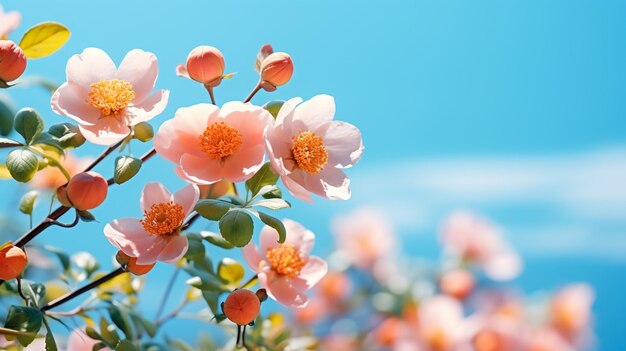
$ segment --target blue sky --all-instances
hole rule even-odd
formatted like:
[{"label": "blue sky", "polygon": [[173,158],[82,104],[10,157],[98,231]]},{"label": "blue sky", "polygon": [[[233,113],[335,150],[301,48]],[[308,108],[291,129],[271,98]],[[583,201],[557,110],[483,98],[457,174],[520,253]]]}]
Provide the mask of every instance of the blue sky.
[{"label": "blue sky", "polygon": [[[172,90],[168,110],[154,121],[155,126],[172,116],[176,108],[208,100],[202,88],[174,75],[174,69],[196,45],[214,45],[224,52],[227,72],[238,72],[233,80],[224,82],[215,93],[219,103],[243,99],[257,81],[252,65],[257,49],[266,42],[292,55],[297,69],[291,83],[272,94],[262,92],[252,101],[261,104],[271,99],[309,98],[322,92],[336,97],[338,119],[352,122],[363,131],[366,153],[358,166],[348,172],[353,177],[353,200],[341,203],[317,200],[314,207],[298,202],[285,215],[302,221],[320,236],[319,254],[329,251],[328,221],[334,213],[343,213],[363,203],[385,209],[394,220],[408,253],[437,257],[436,228],[448,212],[457,208],[471,209],[495,219],[528,262],[520,282],[526,290],[554,289],[569,281],[591,281],[597,289],[597,328],[601,350],[619,350],[625,307],[617,291],[626,268],[626,128],[625,111],[626,3],[619,1],[379,1],[179,1],[173,2],[123,1],[66,1],[54,3],[40,1],[2,1],[6,9],[19,9],[25,18],[14,39],[30,26],[47,19],[65,23],[74,32],[66,47],[50,58],[29,62],[27,73],[63,82],[66,59],[92,45],[104,49],[118,62],[134,47],[156,53],[161,70],[157,87]],[[141,184],[157,179],[174,188],[182,185],[166,161],[155,159],[122,191],[112,188],[110,202],[95,212],[101,221],[70,231],[51,231],[42,240],[73,251],[92,251],[105,261],[113,252],[100,233],[103,222],[124,215],[139,215],[138,200]],[[49,124],[65,121],[50,110],[45,90],[16,88],[8,92],[19,106],[31,105],[41,110]],[[111,160],[98,169],[107,176],[113,170]],[[96,154],[100,149],[88,146],[80,154]],[[147,147],[135,145],[132,150],[138,154]],[[1,184],[2,191],[9,189],[10,184]]]}]

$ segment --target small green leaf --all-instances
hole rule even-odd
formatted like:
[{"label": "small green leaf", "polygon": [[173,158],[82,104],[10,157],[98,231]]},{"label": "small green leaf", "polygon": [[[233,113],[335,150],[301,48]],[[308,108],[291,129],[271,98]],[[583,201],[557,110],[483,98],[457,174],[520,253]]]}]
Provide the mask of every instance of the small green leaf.
[{"label": "small green leaf", "polygon": [[36,200],[39,194],[38,191],[33,190],[28,192],[24,195],[22,197],[20,200],[19,207],[20,212],[25,213],[23,214],[32,215]]},{"label": "small green leaf", "polygon": [[250,215],[246,211],[235,208],[226,213],[219,221],[220,234],[229,242],[235,246],[239,247],[243,247],[251,240],[253,233],[253,221]]},{"label": "small green leaf", "polygon": [[202,295],[207,304],[213,313],[215,315],[220,314],[221,311],[218,310],[218,306],[219,292],[209,291],[204,290],[203,292],[202,290]]},{"label": "small green leaf", "polygon": [[253,177],[246,181],[246,189],[252,193],[252,196],[255,196],[264,186],[271,185],[275,185],[278,180],[279,176],[272,171],[269,161],[261,167]]},{"label": "small green leaf", "polygon": [[10,100],[3,95],[0,98],[0,135],[5,136],[9,135],[13,129],[13,127],[15,112],[14,108]]},{"label": "small green leaf", "polygon": [[34,59],[47,56],[53,53],[62,47],[66,43],[70,36],[70,31],[64,26],[58,23],[52,22],[43,22],[31,28],[25,33],[20,42],[19,46],[24,52],[25,56],[29,59]]},{"label": "small green leaf", "polygon": [[274,210],[277,210],[291,207],[289,202],[283,199],[279,198],[272,198],[270,199],[262,199],[253,203],[252,206],[258,206]]},{"label": "small green leaf", "polygon": [[10,139],[4,138],[0,138],[0,148],[8,148],[12,147],[23,146],[23,144],[19,142]]},{"label": "small green leaf", "polygon": [[138,350],[133,343],[129,340],[122,340],[116,345],[115,350],[116,351],[136,351]]},{"label": "small green leaf", "polygon": [[230,258],[223,258],[218,265],[217,272],[218,276],[225,281],[232,287],[237,287],[244,277],[245,273],[244,267],[238,262]]},{"label": "small green leaf", "polygon": [[57,151],[62,154],[64,150],[61,144],[57,138],[50,134],[46,132],[42,132],[42,133],[37,134],[33,139],[31,143],[33,145],[46,145],[53,148]]},{"label": "small green leaf", "polygon": [[223,238],[222,236],[216,233],[207,231],[203,231],[199,234],[210,243],[219,247],[226,249],[230,249],[234,248],[234,246]]},{"label": "small green leaf", "polygon": [[104,340],[103,338],[93,327],[87,326],[85,329],[85,333],[92,339],[97,340]]},{"label": "small green leaf", "polygon": [[284,226],[283,222],[276,218],[261,212],[259,212],[259,217],[263,223],[275,229],[279,235],[278,242],[283,244],[286,239],[286,230]]},{"label": "small green leaf", "polygon": [[111,345],[115,345],[120,341],[119,336],[115,329],[115,325],[110,325],[107,320],[103,317],[100,320],[100,333],[102,337],[105,342]]},{"label": "small green leaf", "polygon": [[12,177],[19,182],[26,182],[30,181],[38,170],[39,162],[36,154],[27,148],[21,148],[12,151],[8,154],[6,165]]},{"label": "small green leaf", "polygon": [[136,175],[139,171],[142,165],[142,161],[140,159],[130,156],[120,156],[115,159],[114,179],[117,184],[121,184],[129,180]]},{"label": "small green leaf", "polygon": [[108,309],[109,315],[114,324],[123,332],[127,339],[131,339],[134,337],[133,330],[131,326],[131,322],[128,315],[123,311],[115,306],[110,306]]},{"label": "small green leaf", "polygon": [[189,244],[187,252],[185,254],[185,258],[193,260],[198,258],[205,257],[205,250],[204,246],[202,242],[202,237],[196,234],[187,234]]},{"label": "small green leaf", "polygon": [[18,335],[17,338],[20,344],[25,347],[31,343],[35,338],[40,329],[41,329],[44,315],[37,309],[29,307],[19,306],[11,306],[8,313],[4,326],[6,328],[15,330],[20,332],[27,333]]},{"label": "small green leaf", "polygon": [[80,219],[81,220],[85,222],[91,222],[96,220],[95,216],[90,212],[86,210],[76,210],[78,215]]},{"label": "small green leaf", "polygon": [[64,271],[68,271],[70,268],[70,260],[69,255],[54,247],[47,245],[43,247],[45,250],[50,252],[58,257],[64,270]]},{"label": "small green leaf", "polygon": [[201,216],[210,220],[217,221],[221,219],[230,209],[234,207],[233,204],[225,201],[214,199],[206,199],[198,201],[195,207],[195,211],[197,211]]},{"label": "small green leaf", "polygon": [[48,324],[47,320],[44,317],[43,322],[47,331],[45,339],[45,350],[48,351],[56,351],[58,350],[56,342],[52,331]]},{"label": "small green leaf", "polygon": [[36,135],[42,132],[44,128],[44,124],[43,120],[38,112],[32,108],[27,107],[22,109],[18,111],[15,117],[15,129],[19,134],[23,136],[26,143],[30,145]]},{"label": "small green leaf", "polygon": [[284,101],[276,100],[275,101],[271,101],[265,104],[263,107],[266,110],[276,119],[280,110],[282,107],[284,103]]},{"label": "small green leaf", "polygon": [[48,133],[52,135],[57,138],[60,144],[64,148],[76,148],[84,144],[86,140],[80,131],[78,127],[70,123],[63,123],[54,125],[49,128]]}]

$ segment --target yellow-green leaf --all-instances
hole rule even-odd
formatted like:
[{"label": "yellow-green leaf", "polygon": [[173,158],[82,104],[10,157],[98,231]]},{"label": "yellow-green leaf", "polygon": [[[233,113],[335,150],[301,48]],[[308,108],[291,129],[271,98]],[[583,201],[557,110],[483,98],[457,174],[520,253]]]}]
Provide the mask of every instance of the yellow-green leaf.
[{"label": "yellow-green leaf", "polygon": [[53,53],[62,47],[66,43],[70,36],[70,31],[64,26],[58,23],[52,22],[43,22],[29,29],[22,38],[19,45],[22,49],[28,59],[34,59],[47,56]]},{"label": "yellow-green leaf", "polygon": [[218,276],[227,282],[231,286],[236,287],[241,281],[245,275],[245,271],[242,265],[236,261],[230,258],[225,258],[219,263],[217,271]]}]

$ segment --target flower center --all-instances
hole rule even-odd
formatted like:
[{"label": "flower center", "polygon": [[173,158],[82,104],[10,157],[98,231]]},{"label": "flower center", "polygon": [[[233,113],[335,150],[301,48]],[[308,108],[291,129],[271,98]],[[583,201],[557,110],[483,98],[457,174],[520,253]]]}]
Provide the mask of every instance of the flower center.
[{"label": "flower center", "polygon": [[434,329],[427,337],[427,342],[431,350],[436,351],[443,351],[447,349],[448,342],[447,341],[446,334],[440,329]]},{"label": "flower center", "polygon": [[165,203],[153,204],[148,211],[144,211],[144,218],[140,221],[144,229],[149,233],[157,235],[166,235],[174,233],[181,225],[185,217],[185,213],[182,206],[173,202],[167,202]]},{"label": "flower center", "polygon": [[323,143],[323,138],[310,131],[300,132],[300,134],[296,137],[292,137],[293,144],[292,151],[294,157],[299,168],[310,174],[318,174],[328,162],[328,153]]},{"label": "flower center", "polygon": [[110,80],[102,80],[97,83],[92,84],[86,102],[93,107],[99,109],[105,117],[116,114],[126,108],[135,97],[136,95],[132,88],[131,83],[123,80],[114,79]]},{"label": "flower center", "polygon": [[200,137],[200,148],[212,159],[217,160],[231,155],[239,151],[243,143],[241,134],[237,130],[237,129],[223,122],[218,122],[212,124],[207,127]]},{"label": "flower center", "polygon": [[307,262],[299,255],[298,249],[290,245],[285,245],[274,248],[268,249],[266,253],[266,256],[273,270],[282,275],[285,275],[291,277],[296,277],[300,272]]}]

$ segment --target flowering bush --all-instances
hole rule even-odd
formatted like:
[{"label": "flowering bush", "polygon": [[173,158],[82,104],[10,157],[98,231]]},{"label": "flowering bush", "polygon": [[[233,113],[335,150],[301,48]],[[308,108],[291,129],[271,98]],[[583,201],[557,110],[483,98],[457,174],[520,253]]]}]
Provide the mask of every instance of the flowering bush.
[{"label": "flowering bush", "polygon": [[[326,259],[314,255],[316,235],[296,220],[282,218],[277,211],[293,206],[284,198],[280,183],[295,199],[313,203],[315,196],[331,200],[349,200],[351,193],[347,169],[357,164],[365,150],[360,130],[351,124],[335,119],[335,98],[321,94],[306,100],[297,97],[256,106],[252,101],[259,91],[273,92],[289,82],[295,70],[291,56],[266,45],[259,52],[254,66],[260,78],[245,100],[216,104],[217,89],[235,74],[225,74],[226,61],[219,49],[203,45],[190,51],[185,64],[163,69],[188,79],[207,91],[210,103],[202,100],[191,106],[176,106],[176,113],[155,131],[149,122],[163,112],[169,103],[169,90],[155,90],[159,67],[156,55],[139,49],[129,51],[118,67],[104,50],[89,47],[69,58],[65,69],[67,81],[54,89],[49,104],[60,123],[47,127],[39,111],[28,107],[15,112],[1,100],[0,147],[7,150],[2,176],[30,186],[19,202],[19,211],[30,217],[31,229],[0,247],[0,298],[7,307],[7,316],[0,316],[0,348],[15,350],[233,350],[461,350],[572,350],[587,347],[592,339],[590,325],[593,291],[585,284],[570,285],[545,300],[526,299],[504,285],[522,271],[522,260],[494,225],[468,212],[453,213],[443,226],[439,237],[444,248],[441,262],[430,264],[401,256],[392,226],[380,211],[364,208],[332,220],[337,250]],[[97,208],[141,171],[142,165],[157,155],[173,164],[170,171],[187,184],[179,189],[168,189],[159,182],[162,173],[144,185],[137,205],[143,214],[140,218],[120,217],[101,226],[115,259],[115,267],[107,273],[88,251],[71,256],[53,247],[33,245],[33,240],[54,226],[68,228],[96,220]],[[20,23],[20,14],[0,12],[0,87],[8,89],[20,83],[28,61],[51,55],[69,39],[70,31],[61,24],[46,21],[28,30],[18,43],[6,39]],[[219,337],[183,341],[162,336],[167,321],[181,317],[183,309],[194,304],[196,318],[219,326],[228,337],[224,344]],[[161,284],[163,299],[155,314],[139,307],[144,282],[159,261],[176,266],[170,284]],[[162,316],[174,282],[180,271],[188,275],[188,291],[179,307]],[[51,196],[50,212],[36,224],[33,210],[41,193]],[[73,152],[87,143],[103,148],[100,155],[79,159]],[[245,265],[230,257],[213,263],[214,250],[232,250],[242,255]],[[49,257],[58,257],[59,271],[36,272],[37,261],[51,266]],[[152,142],[152,149],[138,158],[131,153],[131,144]],[[108,179],[92,169],[105,162],[112,162],[113,172]],[[218,232],[198,231],[198,223],[217,223]],[[70,301],[79,306],[69,310],[61,307]],[[109,161],[114,150],[127,153]]]}]

